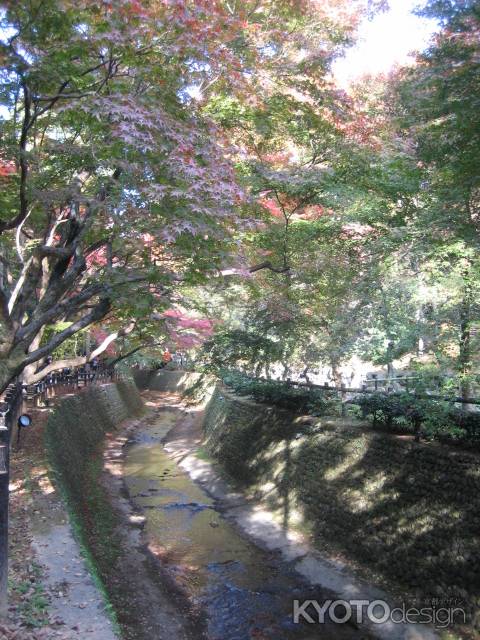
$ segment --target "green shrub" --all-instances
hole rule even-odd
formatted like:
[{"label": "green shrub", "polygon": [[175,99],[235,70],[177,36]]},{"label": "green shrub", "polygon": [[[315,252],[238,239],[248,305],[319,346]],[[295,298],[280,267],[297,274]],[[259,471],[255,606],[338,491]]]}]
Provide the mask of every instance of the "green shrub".
[{"label": "green shrub", "polygon": [[314,415],[333,415],[338,414],[340,407],[340,401],[334,392],[323,391],[314,388],[296,387],[283,382],[272,380],[261,380],[252,378],[236,371],[226,371],[221,374],[223,382],[238,394],[252,397],[256,401],[273,405],[296,412],[308,413]]},{"label": "green shrub", "polygon": [[418,397],[408,393],[394,394],[388,394],[375,393],[355,398],[355,404],[359,406],[362,413],[362,417],[371,420],[372,425],[407,433],[419,433],[428,438],[437,440],[463,442],[476,445],[480,445],[480,412],[469,412],[459,409],[444,401]]},{"label": "green shrub", "polygon": [[444,403],[437,403],[433,406],[422,427],[426,435],[431,438],[446,441],[461,441],[476,446],[480,445],[480,413],[476,412],[468,412],[464,410],[453,407]]},{"label": "green shrub", "polygon": [[457,409],[452,409],[451,413],[454,423],[465,432],[465,438],[480,445],[480,412],[468,412]]},{"label": "green shrub", "polygon": [[395,394],[386,395],[388,394],[375,393],[377,394],[367,394],[355,399],[355,403],[361,407],[363,417],[371,419],[375,426],[379,425],[388,428],[394,428],[409,431],[416,431],[424,420],[428,411],[428,407],[427,402],[407,393]]}]

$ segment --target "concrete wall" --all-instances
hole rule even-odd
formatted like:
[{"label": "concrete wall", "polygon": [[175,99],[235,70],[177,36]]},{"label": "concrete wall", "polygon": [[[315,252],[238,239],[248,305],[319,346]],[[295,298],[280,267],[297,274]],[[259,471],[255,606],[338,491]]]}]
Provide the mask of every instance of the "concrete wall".
[{"label": "concrete wall", "polygon": [[234,396],[217,386],[207,407],[205,418],[206,447],[235,481],[246,491],[265,501],[286,527],[298,527],[309,532],[319,548],[348,559],[368,576],[378,578],[386,584],[399,586],[405,596],[465,598],[472,610],[480,597],[480,459],[470,454],[453,451],[438,445],[417,444],[401,438],[354,427],[342,427],[321,419],[313,426],[292,415]]},{"label": "concrete wall", "polygon": [[131,369],[132,375],[138,388],[142,391],[146,389],[166,392],[179,393],[185,396],[186,398],[199,403],[208,401],[218,381],[214,376],[193,372],[165,370],[164,369],[152,371]]},{"label": "concrete wall", "polygon": [[201,374],[193,372],[164,370],[138,370],[132,369],[132,375],[137,385],[140,389],[145,389],[174,392],[184,392],[186,388],[190,387],[202,377]]},{"label": "concrete wall", "polygon": [[126,418],[141,414],[143,410],[143,404],[137,388],[133,381],[126,380],[99,386],[89,386],[76,395],[63,398],[49,417],[46,427],[46,439],[48,451],[55,470],[60,474],[62,482],[73,498],[80,497],[86,466],[102,441],[106,432],[113,429]]}]

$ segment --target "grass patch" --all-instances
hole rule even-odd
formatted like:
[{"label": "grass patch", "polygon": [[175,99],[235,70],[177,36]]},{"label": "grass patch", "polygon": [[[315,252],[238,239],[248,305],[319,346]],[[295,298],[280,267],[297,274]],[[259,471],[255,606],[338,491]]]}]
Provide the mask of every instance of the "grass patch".
[{"label": "grass patch", "polygon": [[214,462],[213,458],[206,448],[200,445],[195,453],[195,455],[198,459],[203,460],[209,462]]},{"label": "grass patch", "polygon": [[83,515],[82,522],[90,545],[95,551],[96,558],[106,567],[113,567],[118,562],[122,555],[122,549],[117,530],[119,523],[115,513],[114,513],[102,487],[99,481],[102,472],[103,462],[101,455],[97,455],[87,463],[85,470],[84,499],[82,507]]},{"label": "grass patch", "polygon": [[17,608],[18,613],[23,623],[30,628],[40,628],[49,624],[49,607],[50,601],[47,593],[41,581],[43,573],[40,564],[32,563],[29,573],[29,578],[16,582],[10,583],[10,591],[21,601]]}]

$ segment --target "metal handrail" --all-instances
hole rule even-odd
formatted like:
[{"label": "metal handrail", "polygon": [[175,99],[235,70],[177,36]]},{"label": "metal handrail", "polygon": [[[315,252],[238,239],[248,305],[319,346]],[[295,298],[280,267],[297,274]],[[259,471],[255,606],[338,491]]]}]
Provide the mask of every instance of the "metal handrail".
[{"label": "metal handrail", "polygon": [[39,397],[46,400],[49,392],[53,389],[60,386],[67,387],[79,388],[98,381],[103,381],[109,379],[114,379],[118,374],[115,368],[100,362],[96,367],[91,367],[87,369],[85,365],[79,365],[75,367],[62,367],[57,370],[51,371],[42,379],[32,384],[20,384],[19,378],[10,384],[0,396],[0,414],[4,414],[8,411],[8,407],[14,400],[17,393],[21,392],[24,399],[36,402]]}]

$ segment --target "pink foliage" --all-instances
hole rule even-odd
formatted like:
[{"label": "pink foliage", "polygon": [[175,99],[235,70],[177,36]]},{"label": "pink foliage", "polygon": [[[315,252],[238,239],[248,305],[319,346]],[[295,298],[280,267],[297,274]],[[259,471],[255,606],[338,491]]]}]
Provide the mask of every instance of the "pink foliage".
[{"label": "pink foliage", "polygon": [[87,268],[89,269],[93,267],[99,267],[107,265],[107,255],[105,247],[101,247],[88,254],[86,257]]},{"label": "pink foliage", "polygon": [[142,236],[143,242],[146,247],[151,247],[155,242],[155,238],[152,234],[148,233],[143,233]]},{"label": "pink foliage", "polygon": [[181,334],[173,330],[170,333],[170,337],[175,343],[177,349],[182,350],[187,350],[201,345],[203,341],[197,336],[189,334]]},{"label": "pink foliage", "polygon": [[274,217],[279,218],[283,218],[283,214],[281,209],[277,202],[273,199],[263,198],[258,202]]},{"label": "pink foliage", "polygon": [[177,349],[190,349],[201,345],[206,339],[212,335],[214,328],[214,322],[206,318],[196,318],[188,315],[177,309],[172,308],[165,311],[162,315],[166,321],[166,327],[170,337],[176,344]]},{"label": "pink foliage", "polygon": [[6,162],[0,161],[0,177],[7,177],[11,175],[12,174],[16,173],[16,167],[14,162]]},{"label": "pink foliage", "polygon": [[181,317],[182,317],[182,315],[180,311],[173,309],[167,309],[162,315],[167,318],[172,318],[177,319]]},{"label": "pink foliage", "polygon": [[263,154],[262,156],[262,160],[267,163],[275,167],[280,168],[290,163],[292,158],[292,154],[288,152],[275,152],[277,153]]}]

